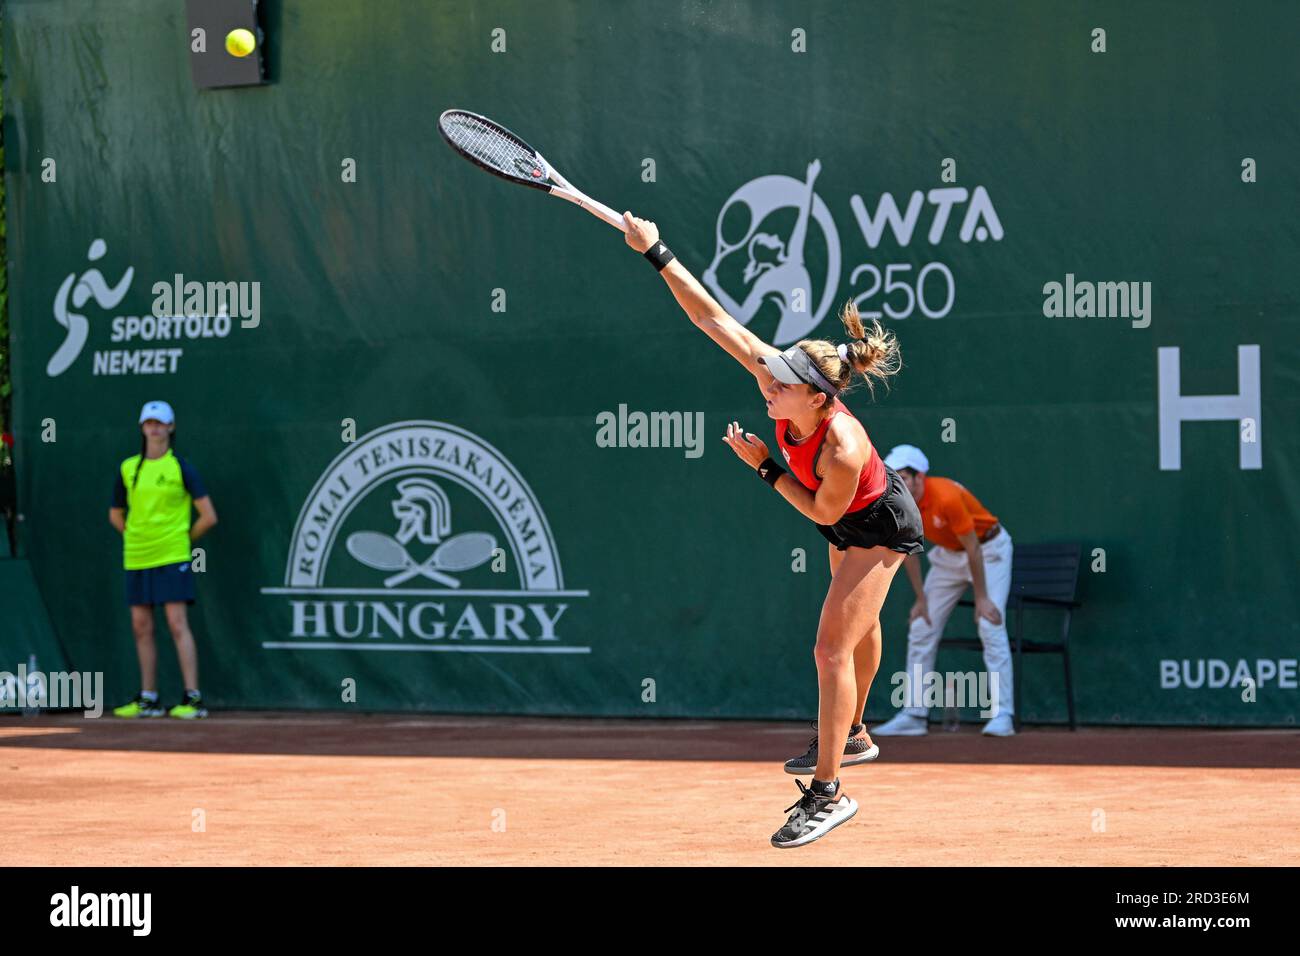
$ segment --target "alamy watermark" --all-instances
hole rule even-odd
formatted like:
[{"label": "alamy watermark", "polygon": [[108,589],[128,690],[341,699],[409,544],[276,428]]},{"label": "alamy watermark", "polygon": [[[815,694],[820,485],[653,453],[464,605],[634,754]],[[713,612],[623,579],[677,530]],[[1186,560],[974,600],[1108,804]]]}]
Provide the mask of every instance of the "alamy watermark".
[{"label": "alamy watermark", "polygon": [[1133,328],[1147,328],[1151,322],[1151,281],[1106,281],[1100,282],[1076,281],[1074,274],[1068,273],[1064,283],[1052,281],[1043,286],[1044,301],[1042,309],[1044,317],[1091,318],[1129,318]]},{"label": "alamy watermark", "polygon": [[176,273],[171,282],[161,281],[155,282],[151,290],[155,296],[151,314],[158,319],[179,319],[231,317],[240,318],[241,328],[256,328],[260,323],[260,281],[186,281],[182,274]]},{"label": "alamy watermark", "polygon": [[704,412],[659,411],[649,412],[629,411],[626,404],[619,404],[617,412],[602,411],[596,415],[597,430],[596,443],[598,447],[618,447],[685,448],[685,458],[691,459],[702,457],[704,438]]},{"label": "alamy watermark", "polygon": [[998,703],[999,675],[995,672],[923,672],[918,665],[911,672],[899,671],[892,674],[891,683],[894,687],[890,701],[897,710],[906,707],[980,707],[979,717],[987,719],[997,716],[999,710]]},{"label": "alamy watermark", "polygon": [[41,708],[82,710],[85,717],[96,718],[103,714],[103,672],[28,671],[27,664],[19,663],[15,673],[0,670],[0,709],[30,709]]},{"label": "alamy watermark", "polygon": [[72,885],[68,893],[56,893],[50,897],[51,910],[49,920],[52,927],[129,927],[136,937],[151,935],[152,894],[148,892],[81,892],[79,885]]}]

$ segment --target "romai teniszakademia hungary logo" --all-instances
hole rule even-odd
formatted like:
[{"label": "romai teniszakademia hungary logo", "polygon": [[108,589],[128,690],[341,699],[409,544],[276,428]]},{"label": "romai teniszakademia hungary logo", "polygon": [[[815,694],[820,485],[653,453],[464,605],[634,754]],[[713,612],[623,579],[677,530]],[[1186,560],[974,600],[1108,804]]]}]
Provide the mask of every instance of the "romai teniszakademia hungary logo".
[{"label": "romai teniszakademia hungary logo", "polygon": [[591,648],[567,642],[573,599],[587,597],[587,590],[566,590],[554,537],[536,496],[512,464],[497,449],[463,428],[436,421],[408,421],[389,424],[357,439],[329,464],[310,492],[297,518],[282,587],[263,587],[262,593],[288,599],[287,639],[262,643],[268,649],[336,650],[341,649],[533,653],[588,653]]}]

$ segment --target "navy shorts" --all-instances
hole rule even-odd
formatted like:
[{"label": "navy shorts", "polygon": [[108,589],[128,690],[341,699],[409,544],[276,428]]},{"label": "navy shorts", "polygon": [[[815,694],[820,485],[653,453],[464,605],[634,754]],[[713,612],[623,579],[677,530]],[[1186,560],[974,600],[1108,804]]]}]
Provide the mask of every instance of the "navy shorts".
[{"label": "navy shorts", "polygon": [[919,510],[910,493],[895,470],[886,465],[887,486],[883,494],[863,508],[846,514],[834,525],[815,525],[825,538],[840,551],[851,547],[868,548],[882,546],[904,554],[920,554],[924,549],[922,544],[923,526]]},{"label": "navy shorts", "polygon": [[188,561],[147,569],[126,571],[126,596],[128,606],[150,606],[176,602],[195,603],[196,591],[193,571]]}]

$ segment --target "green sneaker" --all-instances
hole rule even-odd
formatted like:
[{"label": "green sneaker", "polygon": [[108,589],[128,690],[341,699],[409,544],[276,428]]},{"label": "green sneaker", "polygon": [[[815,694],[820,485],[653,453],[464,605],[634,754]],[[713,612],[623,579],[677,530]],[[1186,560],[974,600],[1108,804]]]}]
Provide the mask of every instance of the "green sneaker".
[{"label": "green sneaker", "polygon": [[120,718],[151,718],[164,716],[165,712],[157,700],[150,700],[138,694],[135,699],[124,705],[114,708],[113,715]]},{"label": "green sneaker", "polygon": [[208,711],[203,705],[201,695],[187,693],[185,699],[179,704],[171,708],[168,713],[170,717],[182,719],[199,719],[208,717]]}]

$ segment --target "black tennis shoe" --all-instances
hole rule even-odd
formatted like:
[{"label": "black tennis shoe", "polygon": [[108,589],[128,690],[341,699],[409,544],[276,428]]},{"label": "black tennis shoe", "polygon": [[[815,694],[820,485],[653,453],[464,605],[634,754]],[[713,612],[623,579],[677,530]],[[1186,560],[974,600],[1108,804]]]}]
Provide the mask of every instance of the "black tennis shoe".
[{"label": "black tennis shoe", "polygon": [[[841,765],[843,767],[874,761],[879,755],[879,748],[865,739],[854,736],[864,729],[864,724],[854,724],[850,729]],[[808,749],[803,755],[787,760],[784,766],[785,772],[794,775],[809,775],[814,772],[818,759],[818,737],[813,735]],[[812,721],[812,726],[816,731],[818,721]]]},{"label": "black tennis shoe", "polygon": [[855,815],[859,805],[842,791],[842,786],[838,786],[834,797],[822,796],[805,786],[801,780],[796,780],[802,796],[786,811],[793,811],[784,826],[771,837],[771,844],[778,848],[791,848],[805,845],[823,837],[834,828],[847,821]]}]

